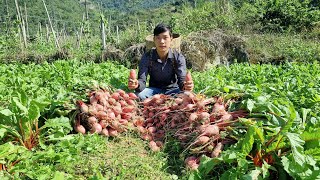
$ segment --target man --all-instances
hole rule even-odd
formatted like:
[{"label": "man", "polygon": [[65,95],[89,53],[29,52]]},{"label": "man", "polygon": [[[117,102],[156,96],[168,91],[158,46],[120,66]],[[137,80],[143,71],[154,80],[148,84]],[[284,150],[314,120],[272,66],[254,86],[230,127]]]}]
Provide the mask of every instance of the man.
[{"label": "man", "polygon": [[[142,58],[139,64],[139,68],[138,79],[129,79],[128,86],[129,89],[136,90],[139,98],[143,100],[152,96],[156,94],[173,94],[178,93],[184,90],[187,91],[192,91],[194,86],[192,81],[190,82],[185,82],[186,70],[186,62],[184,56],[176,51],[172,50],[170,47],[173,39],[172,34],[171,28],[163,24],[160,24],[155,27],[154,32],[154,41],[156,48],[145,54]],[[145,87],[148,74],[150,76],[149,87]]]}]

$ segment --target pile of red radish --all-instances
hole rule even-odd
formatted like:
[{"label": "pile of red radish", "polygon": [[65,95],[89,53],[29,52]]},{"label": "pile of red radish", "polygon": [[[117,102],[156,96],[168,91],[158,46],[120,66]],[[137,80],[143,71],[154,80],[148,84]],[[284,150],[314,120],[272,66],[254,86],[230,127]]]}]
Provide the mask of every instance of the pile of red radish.
[{"label": "pile of red radish", "polygon": [[[232,112],[228,112],[228,102],[224,103],[222,98],[207,98],[203,95],[186,91],[182,93],[172,96],[161,94],[157,94],[141,102],[136,102],[137,96],[133,93],[127,93],[122,90],[118,90],[113,93],[105,90],[97,90],[89,93],[89,97],[88,104],[77,100],[78,111],[75,122],[75,130],[80,133],[85,134],[86,132],[97,133],[107,136],[116,136],[132,127],[138,132],[143,140],[149,141],[149,146],[152,151],[160,151],[165,141],[165,137],[170,136],[175,138],[180,142],[184,149],[189,155],[185,161],[186,166],[191,169],[197,169],[199,165],[199,158],[203,155],[211,157],[218,157],[223,148],[224,144],[234,142],[233,138],[228,137],[227,126],[232,126],[237,122],[239,117],[245,117],[248,113],[241,110]],[[129,80],[136,80],[136,74],[134,70],[130,70]],[[188,82],[192,81],[190,72],[188,72],[186,78]]]},{"label": "pile of red radish", "polygon": [[218,157],[225,143],[235,142],[222,135],[221,137],[222,131],[226,131],[226,126],[231,126],[236,122],[238,117],[244,117],[248,114],[243,111],[227,112],[227,104],[223,104],[222,98],[206,98],[202,95],[197,95],[190,92],[186,92],[173,96],[175,97],[162,94],[158,94],[143,101],[143,107],[142,112],[145,119],[144,123],[136,124],[143,140],[149,140],[149,147],[154,151],[160,150],[164,141],[164,136],[172,136],[181,142],[181,144],[190,156],[186,158],[185,162],[188,167],[195,170],[199,164],[199,159],[201,155],[206,155],[210,157]]},{"label": "pile of red radish", "polygon": [[78,111],[79,112],[76,117],[75,126],[75,130],[80,133],[85,134],[86,132],[95,133],[101,134],[105,136],[116,136],[122,132],[127,131],[128,127],[132,126],[132,120],[134,116],[136,120],[138,118],[139,110],[136,100],[137,96],[133,93],[127,93],[122,90],[118,90],[112,93],[108,91],[104,90],[99,90],[97,91],[93,91],[89,93],[89,102],[85,103],[80,100],[77,101]]}]

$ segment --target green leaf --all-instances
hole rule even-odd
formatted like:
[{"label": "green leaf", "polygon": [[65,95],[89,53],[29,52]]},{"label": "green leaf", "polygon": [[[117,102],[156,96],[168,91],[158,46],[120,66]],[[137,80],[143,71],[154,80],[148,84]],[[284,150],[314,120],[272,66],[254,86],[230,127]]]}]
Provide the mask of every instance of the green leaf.
[{"label": "green leaf", "polygon": [[216,159],[210,158],[206,156],[202,156],[200,160],[200,165],[198,169],[199,169],[200,174],[205,175],[206,175],[217,165],[221,163],[222,162]]},{"label": "green leaf", "polygon": [[293,157],[295,161],[296,162],[300,165],[301,165],[305,162],[305,158],[303,154],[302,155],[304,141],[300,139],[299,134],[293,133],[286,133],[286,137],[288,138],[292,149]]},{"label": "green leaf", "polygon": [[305,141],[320,140],[320,129],[317,129],[311,132],[305,131],[301,134],[301,138]]},{"label": "green leaf", "polygon": [[40,116],[40,112],[39,108],[35,103],[34,101],[31,101],[28,112],[28,119],[32,122],[36,120],[38,120],[38,119]]},{"label": "green leaf", "polygon": [[251,171],[249,171],[251,172],[247,174],[242,177],[241,179],[248,180],[258,180],[262,179],[260,175],[261,173],[261,171],[256,169]]},{"label": "green leaf", "polygon": [[312,109],[308,109],[302,108],[302,122],[301,126],[304,127],[305,127],[305,125],[307,118],[307,114],[312,111],[310,110]]},{"label": "green leaf", "polygon": [[28,109],[21,103],[17,97],[13,97],[12,99],[12,103],[21,111],[22,111],[23,114],[27,114],[28,113]]},{"label": "green leaf", "polygon": [[9,109],[5,109],[1,111],[0,110],[0,114],[7,117],[10,116],[14,115],[13,114]]},{"label": "green leaf", "polygon": [[310,155],[318,161],[320,161],[320,147],[317,148],[309,149],[305,151],[306,156],[307,155]]},{"label": "green leaf", "polygon": [[287,121],[285,126],[281,129],[281,133],[284,134],[290,130],[290,128],[292,128],[293,123],[296,119],[297,117],[297,113],[294,108],[294,106],[290,104],[289,107],[288,111],[287,112]]},{"label": "green leaf", "polygon": [[53,180],[64,180],[65,179],[64,175],[66,174],[64,172],[56,171],[54,174]]},{"label": "green leaf", "polygon": [[22,138],[18,131],[13,128],[13,127],[1,124],[0,125],[0,130],[1,128],[4,133],[9,133],[14,136],[18,138],[18,139],[22,139]]},{"label": "green leaf", "polygon": [[245,137],[242,142],[241,151],[244,155],[248,155],[250,152],[253,146],[254,140],[255,130],[254,126],[250,126],[248,129],[247,133],[246,133]]},{"label": "green leaf", "polygon": [[255,103],[253,100],[249,99],[246,101],[246,107],[249,111],[251,113],[254,107],[254,103]]}]

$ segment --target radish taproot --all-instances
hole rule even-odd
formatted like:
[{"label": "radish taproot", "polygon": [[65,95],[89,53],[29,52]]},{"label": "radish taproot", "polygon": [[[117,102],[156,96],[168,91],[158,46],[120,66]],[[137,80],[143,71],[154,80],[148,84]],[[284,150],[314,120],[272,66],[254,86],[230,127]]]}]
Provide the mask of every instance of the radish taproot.
[{"label": "radish taproot", "polygon": [[201,133],[206,136],[211,137],[216,135],[219,134],[219,127],[216,125],[209,125],[205,127]]},{"label": "radish taproot", "polygon": [[155,152],[160,151],[160,147],[158,146],[157,145],[155,141],[150,141],[149,144],[150,149]]},{"label": "radish taproot", "polygon": [[99,134],[102,130],[102,128],[100,124],[99,123],[95,123],[94,125],[93,123],[92,130],[91,128],[90,133],[94,134],[92,133],[98,133]]},{"label": "radish taproot", "polygon": [[89,109],[88,107],[83,101],[79,100],[76,102],[79,107],[81,112],[86,113],[88,113]]},{"label": "radish taproot", "polygon": [[130,71],[129,78],[135,80],[136,78],[136,73],[135,69],[131,69]]},{"label": "radish taproot", "polygon": [[193,81],[192,78],[190,71],[187,71],[185,79],[186,82],[192,82]]},{"label": "radish taproot", "polygon": [[219,156],[223,148],[223,145],[220,141],[215,147],[212,153],[211,152],[211,157],[214,158]]}]

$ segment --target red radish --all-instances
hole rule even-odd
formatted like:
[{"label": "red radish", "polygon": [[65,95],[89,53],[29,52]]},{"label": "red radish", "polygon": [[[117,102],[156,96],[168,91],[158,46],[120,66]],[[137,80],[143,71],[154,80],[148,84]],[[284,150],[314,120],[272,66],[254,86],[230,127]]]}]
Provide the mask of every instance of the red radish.
[{"label": "red radish", "polygon": [[123,125],[127,125],[128,124],[128,120],[124,119],[120,119],[119,122],[119,123]]},{"label": "red radish", "polygon": [[119,95],[123,97],[123,95],[127,94],[126,93],[124,90],[120,89],[119,89],[115,92],[119,93]]},{"label": "red radish", "polygon": [[159,141],[156,141],[157,146],[161,148],[162,146],[163,148],[163,142]]},{"label": "red radish", "polygon": [[191,156],[185,159],[185,163],[187,167],[193,170],[197,169],[199,165],[198,162],[199,164],[199,158],[198,158],[194,156]]},{"label": "red radish", "polygon": [[91,134],[96,133],[100,133],[102,130],[102,128],[100,124],[96,123],[94,125],[93,123],[92,130],[91,128],[90,133],[93,133]]},{"label": "red radish", "polygon": [[127,113],[131,113],[135,108],[135,107],[131,105],[132,106],[127,106],[122,108],[122,112]]},{"label": "red radish", "polygon": [[102,92],[99,91],[95,93],[95,96],[94,96],[97,101],[100,101],[103,97],[104,99],[104,95],[103,92]]},{"label": "red radish", "polygon": [[175,98],[175,103],[179,104],[178,105],[182,103],[183,101],[183,99],[178,97],[179,98]]},{"label": "red radish", "polygon": [[102,130],[100,134],[107,137],[109,136],[109,131],[105,128],[103,129]]},{"label": "red radish", "polygon": [[144,106],[149,106],[152,100],[151,98],[148,98],[144,100],[143,103]]},{"label": "red radish", "polygon": [[154,115],[155,114],[151,111],[150,113],[149,111],[148,117],[152,118]]},{"label": "red radish", "polygon": [[104,107],[103,106],[99,104],[95,104],[94,106],[96,107],[97,111],[103,111],[104,109]]},{"label": "red radish", "polygon": [[148,132],[151,133],[151,134],[156,132],[156,128],[152,126],[150,127],[148,127]]},{"label": "red radish", "polygon": [[92,115],[96,115],[98,111],[97,110],[95,107],[96,106],[91,105],[90,107],[89,105],[88,113]]},{"label": "red radish", "polygon": [[233,119],[232,115],[228,113],[225,114],[219,119],[223,121],[228,121]]},{"label": "red radish", "polygon": [[160,115],[160,121],[165,121],[167,119],[168,115],[164,113]]},{"label": "red radish", "polygon": [[225,107],[224,105],[220,104],[217,102],[216,102],[213,107],[212,112],[212,113],[220,115],[221,113],[221,115],[226,112]]},{"label": "red radish", "polygon": [[212,136],[218,135],[219,133],[219,127],[216,125],[210,125],[206,127],[205,127],[203,132],[202,130],[203,135],[211,137]]},{"label": "red radish", "polygon": [[220,141],[216,146],[211,154],[211,156],[212,158],[217,157],[219,156],[223,148],[223,145]]},{"label": "red radish", "polygon": [[148,134],[144,134],[140,137],[144,140],[148,140],[146,141],[151,140],[153,139],[151,135]]},{"label": "red radish", "polygon": [[142,126],[144,122],[143,123],[143,119],[134,119],[133,121],[134,125],[138,126]]},{"label": "red radish", "polygon": [[132,114],[130,113],[121,113],[121,118],[124,119],[129,120],[132,116]]},{"label": "red radish", "polygon": [[97,104],[98,101],[95,96],[91,96],[90,99],[90,104]]},{"label": "red radish", "polygon": [[109,128],[108,131],[110,136],[114,137],[118,136],[118,131],[112,128]]},{"label": "red radish", "polygon": [[170,127],[173,128],[177,127],[176,126],[176,125],[175,121],[171,121]]},{"label": "red radish", "polygon": [[160,147],[157,146],[156,142],[152,141],[150,141],[149,144],[150,149],[155,152],[160,151]]},{"label": "red radish", "polygon": [[114,111],[117,115],[118,114],[122,113],[122,110],[121,105],[119,106],[114,106],[113,109],[113,113]]},{"label": "red radish", "polygon": [[117,101],[113,98],[109,98],[108,101],[110,105],[114,105],[116,102]]},{"label": "red radish", "polygon": [[131,79],[135,80],[136,78],[136,73],[135,69],[131,69],[130,72],[130,76],[129,74],[130,79]]},{"label": "red radish", "polygon": [[123,99],[128,100],[130,98],[128,94],[124,94],[123,97]]},{"label": "red radish", "polygon": [[102,106],[105,106],[103,107],[109,106],[109,105],[108,101],[104,98],[100,99],[100,102]]},{"label": "red radish", "polygon": [[202,112],[199,114],[199,118],[203,120],[209,119],[210,115],[208,112]]},{"label": "red radish", "polygon": [[189,117],[189,121],[191,122],[196,121],[198,117],[197,113],[191,113]]},{"label": "red radish", "polygon": [[106,117],[110,119],[108,120],[112,120],[116,119],[115,113],[111,111],[108,111],[108,115],[107,113],[108,116]]},{"label": "red radish", "polygon": [[134,100],[135,99],[139,98],[138,97],[136,94],[132,93],[128,93],[129,97]]},{"label": "red radish", "polygon": [[85,134],[86,132],[85,128],[81,125],[79,125],[81,124],[77,125],[75,129],[76,131],[76,132],[80,133]]},{"label": "red radish", "polygon": [[199,145],[203,145],[207,143],[208,141],[209,143],[210,138],[207,136],[201,136],[196,140],[196,144]]},{"label": "red radish", "polygon": [[190,71],[187,71],[185,79],[186,82],[192,82],[192,77]]},{"label": "red radish", "polygon": [[104,111],[98,111],[96,115],[97,118],[100,119],[107,119],[108,118],[108,114]]},{"label": "red radish", "polygon": [[189,111],[194,109],[195,105],[193,104],[187,104],[185,107],[186,110]]},{"label": "red radish", "polygon": [[88,107],[83,101],[79,100],[76,102],[79,107],[81,111],[81,112],[86,113],[88,113],[89,108]]},{"label": "red radish", "polygon": [[86,132],[85,128],[80,124],[80,119],[77,119],[75,126],[75,128],[76,132],[80,133],[85,134]]},{"label": "red radish", "polygon": [[93,125],[94,124],[98,122],[98,120],[93,116],[89,117],[88,120],[89,124]]},{"label": "red radish", "polygon": [[119,102],[121,106],[122,107],[128,106],[127,105],[126,101],[122,100],[119,101],[121,102]]},{"label": "red radish", "polygon": [[146,131],[146,129],[145,128],[141,126],[137,126],[138,131],[141,133],[145,133]]},{"label": "red radish", "polygon": [[130,99],[126,101],[128,105],[135,105],[135,104],[134,100]]},{"label": "red radish", "polygon": [[156,101],[161,99],[161,95],[160,94],[156,94],[152,97],[153,101]]},{"label": "red radish", "polygon": [[117,101],[120,99],[120,94],[116,92],[115,92],[110,96]]},{"label": "red radish", "polygon": [[103,129],[107,127],[108,124],[106,120],[101,120],[99,123]]}]

